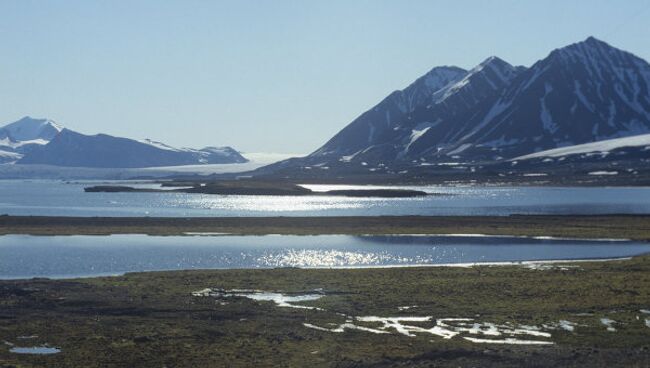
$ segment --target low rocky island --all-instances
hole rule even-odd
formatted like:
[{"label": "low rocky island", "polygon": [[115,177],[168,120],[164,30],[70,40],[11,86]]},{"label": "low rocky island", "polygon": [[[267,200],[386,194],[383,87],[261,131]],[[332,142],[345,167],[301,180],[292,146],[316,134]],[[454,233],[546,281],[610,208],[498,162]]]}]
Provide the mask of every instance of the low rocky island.
[{"label": "low rocky island", "polygon": [[312,190],[296,184],[275,182],[262,182],[250,181],[246,182],[238,181],[218,181],[205,183],[191,182],[172,182],[162,183],[161,188],[140,188],[128,186],[101,185],[83,188],[85,192],[106,192],[110,193],[123,192],[152,192],[193,193],[227,195],[256,195],[279,196],[334,196],[357,197],[404,198],[428,196],[429,193],[417,190],[397,189],[360,189],[332,190],[320,192]]}]

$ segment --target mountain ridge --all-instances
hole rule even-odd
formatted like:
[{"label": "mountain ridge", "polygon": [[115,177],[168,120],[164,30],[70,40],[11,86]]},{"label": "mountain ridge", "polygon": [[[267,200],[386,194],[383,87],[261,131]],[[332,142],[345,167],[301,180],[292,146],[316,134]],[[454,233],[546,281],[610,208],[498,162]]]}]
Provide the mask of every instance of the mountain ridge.
[{"label": "mountain ridge", "polygon": [[[529,67],[514,66],[493,55],[470,70],[461,69],[448,83],[427,95],[418,95],[417,103],[387,123],[387,112],[395,111],[384,105],[394,92],[349,124],[317,150],[304,158],[287,160],[258,170],[255,174],[263,175],[280,171],[286,175],[316,175],[312,169],[327,167],[327,176],[337,172],[381,173],[404,171],[410,167],[461,162],[485,165],[555,148],[650,133],[650,64],[631,53],[621,50],[590,36],[585,40],[555,49]],[[371,126],[380,127],[369,134]],[[419,77],[411,86],[426,76]]]},{"label": "mountain ridge", "polygon": [[201,149],[177,148],[162,143],[147,139],[139,141],[105,134],[87,135],[70,130],[48,119],[37,119],[26,117],[0,128],[0,163],[37,164],[74,167],[107,168],[129,168],[210,164],[243,163],[248,161],[240,153],[230,147],[206,147]]}]

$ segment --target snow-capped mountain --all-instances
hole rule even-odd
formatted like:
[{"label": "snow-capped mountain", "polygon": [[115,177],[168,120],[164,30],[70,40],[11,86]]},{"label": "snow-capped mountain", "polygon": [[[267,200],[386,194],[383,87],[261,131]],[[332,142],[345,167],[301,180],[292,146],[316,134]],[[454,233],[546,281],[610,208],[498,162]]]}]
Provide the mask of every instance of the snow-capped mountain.
[{"label": "snow-capped mountain", "polygon": [[63,127],[51,120],[47,119],[37,119],[26,116],[17,121],[0,128],[0,136],[9,137],[15,141],[28,141],[39,140],[48,141],[55,137],[58,133],[62,131]]},{"label": "snow-capped mountain", "polygon": [[226,163],[246,162],[245,158],[231,148],[224,148],[222,153],[211,150],[178,149],[158,143],[153,143],[149,141],[139,141],[102,134],[94,135],[86,135],[65,129],[46,145],[34,150],[16,162],[20,164],[43,164],[61,166],[119,168],[127,168]]},{"label": "snow-capped mountain", "polygon": [[[645,61],[627,52],[615,48],[590,36],[587,40],[551,52],[549,56],[535,64],[518,78],[506,89],[493,106],[478,119],[474,120],[475,127],[456,144],[472,144],[470,148],[493,148],[500,156],[508,157],[560,147],[640,134],[650,133],[650,65]],[[471,149],[466,154],[471,155]]]},{"label": "snow-capped mountain", "polygon": [[89,136],[66,129],[50,120],[25,117],[0,129],[0,163],[14,162],[20,164],[43,164],[47,165],[104,168],[127,168],[211,164],[243,163],[248,161],[235,150],[229,147],[207,147],[203,149],[175,148],[165,144],[147,139],[140,141],[101,134]]},{"label": "snow-capped mountain", "polygon": [[382,144],[394,135],[395,128],[403,124],[406,116],[422,105],[428,105],[434,102],[434,96],[435,92],[460,80],[467,75],[467,71],[456,67],[436,67],[404,89],[393,92],[373,108],[365,112],[346,127],[311,156],[318,157],[343,157],[351,155],[368,148]]},{"label": "snow-capped mountain", "polygon": [[[473,120],[477,111],[483,111],[494,104],[497,98],[508,85],[526,69],[522,67],[515,67],[496,57],[491,57],[474,68],[460,81],[442,90],[435,92],[439,97],[434,104],[421,107],[413,112],[407,119],[413,123],[406,125],[403,129],[409,136],[408,144],[403,149],[399,158],[410,160],[418,160],[424,157],[436,157],[446,155],[455,155],[457,149],[456,144],[474,128]],[[425,130],[421,129],[424,124]]]},{"label": "snow-capped mountain", "polygon": [[513,160],[524,160],[538,158],[559,158],[574,155],[582,155],[586,157],[595,155],[606,156],[618,151],[625,149],[637,149],[650,152],[650,134],[642,134],[633,136],[621,138],[611,139],[576,145],[557,148],[538,152],[514,158]]},{"label": "snow-capped mountain", "polygon": [[15,122],[0,128],[0,163],[15,161],[34,148],[40,146],[45,145],[63,129],[59,124],[47,119],[35,119],[27,116]]},{"label": "snow-capped mountain", "polygon": [[[646,61],[589,36],[584,41],[555,50],[529,68],[515,67],[496,57],[491,57],[469,71],[453,67],[436,68],[402,91],[395,92],[351,123],[319,149],[305,158],[286,161],[264,169],[259,173],[286,172],[322,167],[346,172],[377,171],[384,172],[418,166],[449,162],[490,163],[555,148],[641,134],[650,133],[650,66]],[[445,78],[438,78],[426,88],[418,88],[417,98],[408,98],[422,81],[443,70]]]}]

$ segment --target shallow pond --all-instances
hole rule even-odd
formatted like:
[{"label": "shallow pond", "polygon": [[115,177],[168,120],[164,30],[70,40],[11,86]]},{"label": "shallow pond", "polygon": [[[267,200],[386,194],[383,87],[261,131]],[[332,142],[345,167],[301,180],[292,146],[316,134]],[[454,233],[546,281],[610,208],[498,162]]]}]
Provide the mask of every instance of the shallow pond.
[{"label": "shallow pond", "polygon": [[27,354],[44,355],[55,354],[60,352],[61,350],[57,348],[50,347],[44,346],[36,346],[32,347],[11,347],[10,352],[18,354]]},{"label": "shallow pond", "polygon": [[166,236],[128,235],[96,236],[45,236],[8,235],[0,237],[0,279],[42,277],[59,278],[122,274],[126,272],[164,270],[297,267],[308,268],[359,267],[376,267],[434,265],[486,262],[512,262],[521,261],[625,257],[650,252],[650,243],[627,241],[598,241],[487,236],[357,236],[335,235],[303,236],[278,235],[256,236]]}]

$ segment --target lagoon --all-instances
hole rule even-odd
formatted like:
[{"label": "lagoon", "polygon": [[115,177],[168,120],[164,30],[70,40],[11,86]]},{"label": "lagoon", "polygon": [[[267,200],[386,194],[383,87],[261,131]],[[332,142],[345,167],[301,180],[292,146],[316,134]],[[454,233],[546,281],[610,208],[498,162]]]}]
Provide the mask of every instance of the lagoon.
[{"label": "lagoon", "polygon": [[128,272],[203,269],[247,269],[289,267],[312,268],[421,266],[456,264],[578,259],[596,259],[632,256],[650,252],[650,243],[633,241],[558,239],[496,236],[372,236],[325,235],[309,236],[281,235],[251,236],[165,236],[129,235],[94,236],[48,236],[6,235],[0,237],[0,279],[16,279],[37,277],[60,278],[85,277],[122,274]]}]

